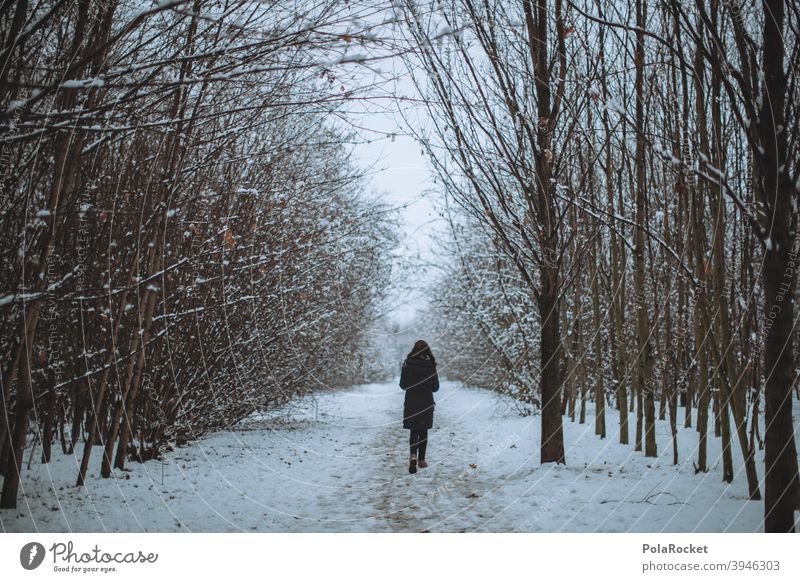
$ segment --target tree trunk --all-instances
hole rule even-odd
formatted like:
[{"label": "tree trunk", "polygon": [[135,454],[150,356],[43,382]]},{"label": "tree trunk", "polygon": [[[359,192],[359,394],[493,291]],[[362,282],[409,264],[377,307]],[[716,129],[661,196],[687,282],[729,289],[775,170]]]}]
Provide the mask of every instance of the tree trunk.
[{"label": "tree trunk", "polygon": [[17,380],[17,374],[19,367],[19,360],[21,353],[19,342],[19,333],[11,347],[13,357],[7,367],[3,370],[2,401],[0,401],[0,471],[5,471],[5,466],[7,457],[4,453],[10,450],[9,444],[12,439],[12,427],[9,422],[13,415],[9,407],[11,400],[11,394],[12,388]]},{"label": "tree trunk", "polygon": [[542,270],[542,282],[539,303],[539,310],[541,321],[540,343],[541,357],[541,400],[542,404],[541,443],[541,463],[553,462],[565,463],[562,422],[559,398],[561,393],[559,368],[561,363],[562,354],[559,319],[560,310],[557,286],[559,269],[555,266],[547,265]]},{"label": "tree trunk", "polygon": [[19,360],[18,389],[16,398],[13,429],[11,433],[10,447],[5,469],[5,474],[0,502],[0,508],[5,509],[16,508],[19,483],[30,414],[34,403],[33,387],[31,381],[31,353],[40,311],[41,301],[35,301],[28,309],[25,314],[23,339],[20,345],[21,353]]},{"label": "tree trunk", "polygon": [[759,113],[759,138],[764,149],[761,199],[770,210],[763,273],[765,321],[768,325],[765,350],[765,532],[794,532],[794,511],[800,502],[800,489],[792,414],[792,387],[794,379],[794,348],[793,344],[794,304],[797,258],[793,253],[795,234],[790,226],[792,190],[788,175],[790,162],[787,158],[784,110],[787,88],[784,70],[784,33],[785,3],[781,0],[764,0],[765,12],[763,42],[764,92]]},{"label": "tree trunk", "polygon": [[[793,431],[791,388],[794,374],[792,337],[794,284],[787,285],[786,278],[790,249],[782,244],[786,237],[779,237],[774,226],[772,236],[773,245],[779,245],[778,250],[767,250],[764,273],[765,307],[765,321],[772,322],[767,331],[765,354],[765,371],[767,375],[765,386],[765,532],[794,532],[794,514],[798,484],[796,452]],[[782,221],[776,217],[776,222]]]},{"label": "tree trunk", "polygon": [[[99,425],[102,411],[105,404],[105,397],[108,379],[116,353],[110,351],[104,363],[105,368],[98,383],[97,395],[94,400],[95,404],[94,408],[91,412],[87,438],[85,442],[83,454],[78,476],[75,485],[79,487],[84,484],[91,454],[97,435],[103,433]],[[121,294],[117,315],[113,323],[112,345],[117,345],[121,323],[128,300],[128,289]]]},{"label": "tree trunk", "polygon": [[669,414],[670,428],[672,436],[673,454],[673,464],[676,465],[679,463],[678,438],[677,433],[677,389],[673,387],[669,400]]},{"label": "tree trunk", "polygon": [[[53,429],[55,421],[56,411],[56,397],[55,386],[51,385],[46,397],[44,405],[45,415],[42,431],[42,463],[49,463],[51,459],[52,444],[53,436]],[[53,378],[53,384],[55,380]]]},{"label": "tree trunk", "polygon": [[594,379],[595,419],[595,434],[602,438],[606,438],[605,399],[604,376],[602,353],[601,323],[599,302],[600,296],[600,290],[598,281],[599,275],[598,261],[600,260],[598,249],[601,243],[597,242],[595,248],[592,265],[593,266],[592,295],[594,346]]},{"label": "tree trunk", "polygon": [[655,438],[655,407],[652,374],[654,356],[650,334],[650,325],[645,297],[645,273],[644,256],[645,236],[644,229],[647,223],[646,201],[644,120],[644,29],[646,18],[646,7],[643,0],[637,0],[636,5],[637,28],[635,57],[636,77],[635,81],[636,103],[636,208],[634,241],[634,281],[636,301],[637,361],[637,450],[641,450],[641,419],[644,415],[644,427],[645,455],[654,458],[658,453]]}]

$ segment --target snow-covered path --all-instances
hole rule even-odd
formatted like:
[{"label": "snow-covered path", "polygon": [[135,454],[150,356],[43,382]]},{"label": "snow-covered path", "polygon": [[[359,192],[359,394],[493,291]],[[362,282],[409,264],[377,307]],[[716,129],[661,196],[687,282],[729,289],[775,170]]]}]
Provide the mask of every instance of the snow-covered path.
[{"label": "snow-covered path", "polygon": [[[403,395],[396,382],[360,386],[299,401],[269,415],[248,419],[231,431],[218,433],[167,454],[166,462],[129,463],[129,470],[105,481],[91,471],[85,488],[73,488],[78,459],[55,452],[51,465],[34,465],[23,474],[24,497],[17,511],[0,510],[3,531],[350,531],[367,532],[450,531],[760,531],[763,503],[748,501],[738,450],[734,454],[736,478],[730,486],[720,481],[719,439],[709,439],[710,473],[696,476],[692,466],[697,437],[694,429],[680,429],[681,466],[673,467],[668,424],[657,423],[658,459],[648,459],[628,446],[619,445],[613,430],[604,441],[594,435],[592,414],[584,426],[565,419],[567,465],[538,465],[539,417],[520,417],[511,401],[489,392],[446,381],[437,395],[436,415],[427,454],[430,466],[411,476],[406,469],[408,432],[400,428]],[[616,427],[615,411],[609,411],[609,427]],[[759,452],[759,475],[763,478],[763,455]]]}]

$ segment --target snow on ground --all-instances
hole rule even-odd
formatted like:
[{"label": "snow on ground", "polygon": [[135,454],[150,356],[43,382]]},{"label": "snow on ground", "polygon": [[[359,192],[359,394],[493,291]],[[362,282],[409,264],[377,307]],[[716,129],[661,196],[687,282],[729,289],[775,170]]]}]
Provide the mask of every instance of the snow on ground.
[{"label": "snow on ground", "polygon": [[[245,420],[234,431],[218,433],[167,454],[165,462],[132,463],[105,481],[97,473],[101,449],[96,450],[85,488],[73,487],[80,459],[54,452],[54,461],[25,470],[22,483],[24,496],[16,510],[0,510],[3,531],[77,531],[168,532],[172,531],[381,532],[429,531],[434,532],[628,532],[761,532],[763,503],[749,501],[738,448],[734,445],[735,480],[729,485],[721,481],[720,439],[709,438],[709,474],[694,474],[696,429],[679,428],[680,466],[673,466],[669,424],[657,422],[658,459],[648,459],[630,445],[618,445],[617,411],[608,409],[609,437],[603,441],[594,435],[594,420],[590,410],[584,425],[564,419],[567,465],[538,465],[540,417],[519,417],[511,401],[484,390],[468,388],[454,382],[444,382],[437,396],[437,407],[427,455],[430,466],[411,476],[407,470],[407,431],[401,428],[403,394],[396,382],[365,385],[296,402],[279,411]],[[758,472],[763,480],[763,451],[758,452]],[[631,440],[636,418],[631,415]]]}]

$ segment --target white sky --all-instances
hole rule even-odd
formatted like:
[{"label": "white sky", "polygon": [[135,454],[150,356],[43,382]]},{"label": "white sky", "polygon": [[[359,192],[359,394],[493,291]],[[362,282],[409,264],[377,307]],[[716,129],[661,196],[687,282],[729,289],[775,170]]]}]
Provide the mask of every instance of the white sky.
[{"label": "white sky", "polygon": [[[434,191],[433,175],[418,143],[403,130],[404,119],[425,123],[424,106],[406,101],[400,102],[380,97],[373,101],[361,102],[349,108],[353,113],[351,119],[365,143],[354,146],[354,157],[364,167],[373,167],[371,186],[388,202],[398,208],[402,240],[398,255],[411,262],[410,270],[404,273],[392,301],[393,312],[389,317],[403,326],[412,324],[416,312],[425,300],[420,291],[432,278],[433,270],[424,266],[436,259],[436,245],[430,234],[435,230],[444,231],[444,221],[437,213],[435,207],[438,192]],[[382,96],[392,92],[398,95],[416,97],[415,85],[403,74],[404,68],[400,58],[378,62],[377,67],[385,71],[384,76],[390,76],[392,68],[396,78],[375,91]],[[367,83],[373,80],[375,74],[365,69],[364,76]],[[402,116],[398,111],[399,106],[403,107]]]}]

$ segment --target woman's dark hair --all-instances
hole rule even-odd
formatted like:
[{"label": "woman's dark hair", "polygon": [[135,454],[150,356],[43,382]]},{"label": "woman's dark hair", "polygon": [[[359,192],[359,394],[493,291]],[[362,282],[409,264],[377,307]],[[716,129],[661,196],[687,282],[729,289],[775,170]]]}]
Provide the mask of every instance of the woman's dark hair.
[{"label": "woman's dark hair", "polygon": [[411,351],[407,357],[409,358],[429,360],[435,364],[435,359],[428,344],[422,340],[417,340],[414,345]]}]

